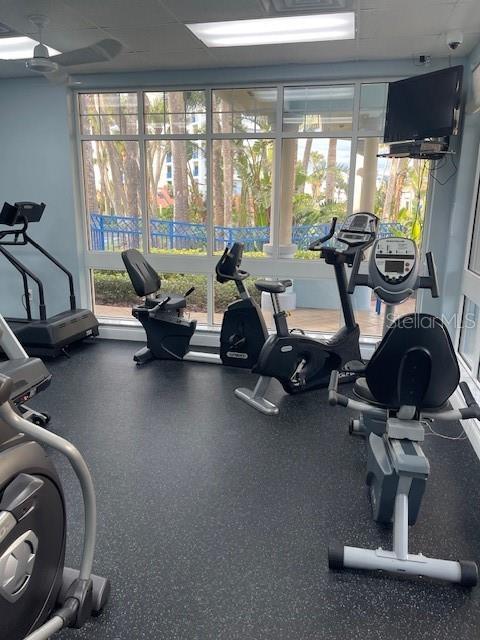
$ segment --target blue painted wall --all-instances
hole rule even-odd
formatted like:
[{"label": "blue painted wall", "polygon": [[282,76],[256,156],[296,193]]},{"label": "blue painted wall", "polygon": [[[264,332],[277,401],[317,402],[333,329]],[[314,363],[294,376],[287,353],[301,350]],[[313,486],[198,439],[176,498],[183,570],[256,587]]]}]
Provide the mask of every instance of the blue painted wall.
[{"label": "blue painted wall", "polygon": [[[76,218],[74,212],[74,180],[72,164],[72,143],[67,103],[68,97],[66,87],[54,86],[41,78],[24,80],[0,80],[0,136],[1,144],[0,167],[0,203],[27,200],[44,201],[47,205],[42,222],[31,226],[31,236],[43,245],[72,271],[78,289],[81,261],[77,248]],[[69,302],[66,278],[52,267],[31,248],[15,248],[15,255],[24,261],[44,279],[48,314],[52,315],[68,307]],[[21,296],[23,292],[21,278],[10,265],[0,255],[0,309],[3,314],[23,315]],[[34,287],[34,300],[38,300]]]}]

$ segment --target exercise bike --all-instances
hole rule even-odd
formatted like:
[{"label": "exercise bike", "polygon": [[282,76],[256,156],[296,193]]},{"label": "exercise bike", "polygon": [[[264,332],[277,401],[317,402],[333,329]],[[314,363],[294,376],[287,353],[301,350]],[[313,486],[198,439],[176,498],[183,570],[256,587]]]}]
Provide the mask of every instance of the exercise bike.
[{"label": "exercise bike", "polygon": [[223,318],[220,339],[220,354],[190,350],[190,341],[196,329],[196,321],[190,321],[185,317],[186,299],[195,289],[189,289],[184,296],[161,292],[161,278],[138,250],[131,249],[123,252],[122,258],[134,288],[138,296],[144,298],[143,304],[133,307],[132,315],[142,323],[147,337],[147,345],[135,353],[134,360],[139,366],[153,359],[197,361],[251,369],[256,362],[263,346],[268,337],[268,331],[259,306],[251,297],[245,285],[245,280],[249,277],[249,273],[240,269],[244,248],[242,243],[234,243],[231,248],[226,248],[216,266],[216,279],[221,284],[232,281],[236,284],[239,299],[229,304]]},{"label": "exercise bike", "polygon": [[[69,442],[22,418],[10,402],[13,384],[12,379],[0,374],[0,627],[2,640],[46,640],[65,627],[80,627],[92,616],[100,613],[108,600],[110,588],[108,580],[92,574],[96,531],[96,499],[92,480],[87,466],[77,449]],[[80,483],[84,502],[85,528],[83,548],[79,571],[64,567],[66,536],[66,516],[64,495],[59,477],[41,444],[51,447],[67,457]]]},{"label": "exercise bike", "polygon": [[325,245],[335,234],[337,218],[333,218],[329,234],[308,246],[311,251],[319,251],[326,264],[333,265],[345,324],[328,340],[319,340],[289,330],[286,312],[281,309],[278,296],[291,286],[292,281],[258,281],[254,284],[259,291],[266,292],[271,296],[276,333],[265,342],[253,371],[260,376],[254,389],[240,388],[235,389],[236,396],[259,411],[267,415],[277,415],[279,408],[265,397],[272,378],[277,379],[288,394],[295,394],[328,386],[331,371],[342,368],[349,362],[352,370],[342,369],[341,382],[352,382],[356,376],[354,363],[361,364],[360,344],[360,329],[355,320],[351,299],[347,292],[346,265],[352,266],[356,255],[363,257],[363,252],[375,242],[379,219],[373,214],[364,212],[353,214],[347,217],[336,237],[336,246],[332,247]]},{"label": "exercise bike", "polygon": [[[454,349],[446,327],[437,317],[421,313],[412,313],[397,319],[389,328],[355,385],[355,400],[338,393],[339,370],[332,372],[329,393],[329,403],[362,412],[361,424],[368,423],[366,418],[374,420],[381,429],[381,436],[373,431],[368,435],[368,459],[366,480],[370,495],[373,517],[376,522],[393,525],[393,550],[371,550],[347,546],[330,546],[328,554],[330,569],[339,570],[346,568],[389,571],[399,575],[422,576],[458,583],[467,587],[476,586],[478,579],[478,570],[475,562],[443,560],[410,553],[408,547],[408,528],[417,521],[430,469],[428,460],[421,448],[425,435],[424,421],[454,421],[480,417],[480,410],[465,382],[460,383],[460,372]],[[351,279],[352,286],[362,285],[372,288],[381,300],[390,303],[419,289],[429,289],[434,297],[439,296],[432,254],[427,254],[428,276],[419,276],[418,255],[414,241],[404,238],[388,238],[376,241],[371,254],[368,275],[358,274],[359,260],[354,263]],[[449,409],[447,402],[459,385],[467,406],[458,410]]]}]

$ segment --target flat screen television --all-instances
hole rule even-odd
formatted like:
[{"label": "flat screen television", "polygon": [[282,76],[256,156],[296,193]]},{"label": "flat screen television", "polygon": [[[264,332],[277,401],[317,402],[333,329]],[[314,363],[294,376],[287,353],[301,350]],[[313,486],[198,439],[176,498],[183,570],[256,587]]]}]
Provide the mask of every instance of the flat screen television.
[{"label": "flat screen television", "polygon": [[463,66],[455,66],[431,73],[393,82],[389,84],[384,138],[384,142],[395,142],[419,140],[449,136],[455,133],[458,125],[458,115],[462,93]]}]

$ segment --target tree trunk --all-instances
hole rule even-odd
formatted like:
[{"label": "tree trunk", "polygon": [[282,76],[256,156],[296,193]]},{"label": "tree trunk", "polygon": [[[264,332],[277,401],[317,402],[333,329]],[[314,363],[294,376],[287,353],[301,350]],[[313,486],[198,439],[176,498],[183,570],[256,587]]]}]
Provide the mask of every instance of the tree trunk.
[{"label": "tree trunk", "polygon": [[[179,221],[188,221],[188,192],[187,149],[185,140],[171,140],[173,172],[174,208],[174,220]],[[183,95],[181,92],[167,92],[170,124],[172,134],[184,133],[184,127],[177,119],[179,114],[183,113],[185,110]]]},{"label": "tree trunk", "polygon": [[393,203],[392,212],[394,216],[397,214],[400,209],[401,198],[403,189],[405,183],[406,175],[408,168],[408,158],[400,158],[399,163],[397,177],[393,199]]},{"label": "tree trunk", "polygon": [[[302,171],[304,176],[307,175],[313,141],[313,137],[306,140],[305,147],[303,155],[302,164]],[[305,179],[296,189],[297,193],[304,193],[306,181]],[[295,168],[294,170],[294,182],[295,180]]]},{"label": "tree trunk", "polygon": [[94,167],[93,146],[96,142],[87,141],[83,143],[83,160],[85,185],[86,203],[87,213],[89,214],[95,212],[101,212],[97,198],[97,193]]},{"label": "tree trunk", "polygon": [[222,187],[222,143],[219,141],[214,141],[213,144],[212,173],[213,189],[213,208],[214,226],[224,226],[224,191]]},{"label": "tree trunk", "polygon": [[[233,187],[234,165],[233,161],[234,159],[232,141],[230,140],[222,140],[223,172],[223,194],[224,200],[223,204],[224,214],[224,225],[228,227],[232,225],[233,193]],[[221,128],[222,132],[227,132],[228,128],[227,113],[221,113]]]},{"label": "tree trunk", "polygon": [[395,190],[395,186],[396,182],[398,165],[398,158],[392,158],[391,163],[389,175],[387,185],[383,210],[383,219],[388,220],[392,218],[393,213],[392,208]]},{"label": "tree trunk", "polygon": [[337,154],[337,139],[333,138],[330,138],[329,142],[327,158],[326,179],[325,183],[326,189],[326,202],[331,203],[335,201],[336,168]]}]

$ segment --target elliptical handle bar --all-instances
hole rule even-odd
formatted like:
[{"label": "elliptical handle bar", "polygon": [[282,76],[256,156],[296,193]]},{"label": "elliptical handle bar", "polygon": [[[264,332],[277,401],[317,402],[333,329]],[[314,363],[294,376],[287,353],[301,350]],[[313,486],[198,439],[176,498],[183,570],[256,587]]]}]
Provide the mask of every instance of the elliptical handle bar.
[{"label": "elliptical handle bar", "polygon": [[354,262],[353,260],[352,270],[349,281],[347,291],[348,294],[353,294],[355,290],[356,286],[371,286],[369,276],[366,274],[359,274],[360,265],[364,257],[363,247],[359,247],[355,253]]},{"label": "elliptical handle bar", "polygon": [[338,217],[333,217],[332,220],[329,232],[325,236],[318,239],[314,241],[309,245],[308,250],[313,251],[319,251],[324,243],[331,239],[335,233],[337,221]]},{"label": "elliptical handle bar", "polygon": [[419,279],[419,288],[430,289],[432,298],[439,298],[437,274],[434,260],[432,252],[426,252],[426,260],[427,266],[428,276],[421,276]]}]

